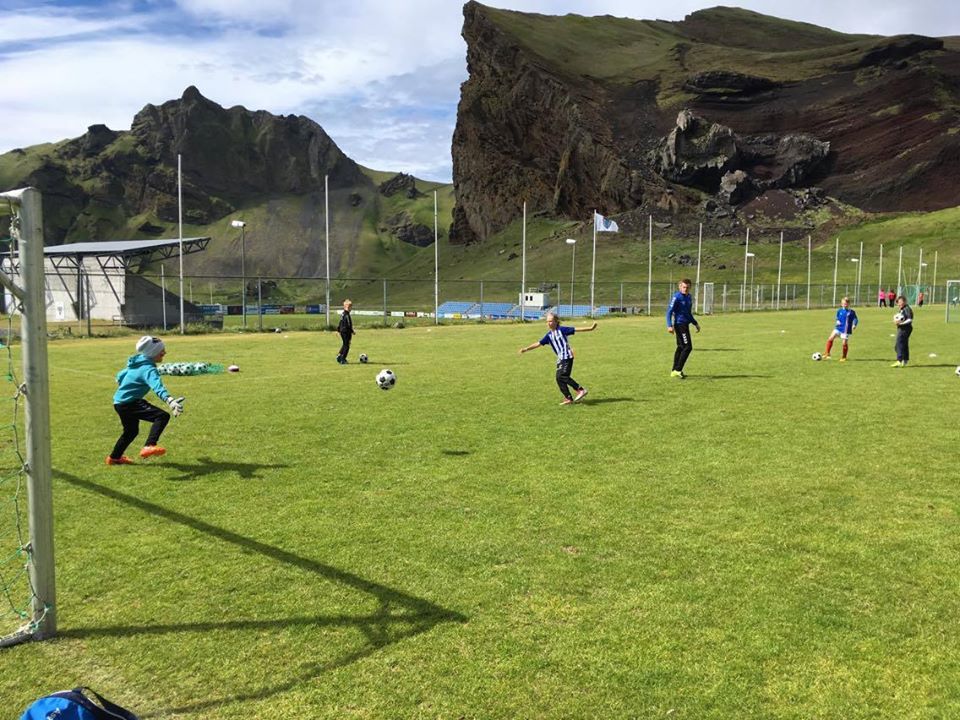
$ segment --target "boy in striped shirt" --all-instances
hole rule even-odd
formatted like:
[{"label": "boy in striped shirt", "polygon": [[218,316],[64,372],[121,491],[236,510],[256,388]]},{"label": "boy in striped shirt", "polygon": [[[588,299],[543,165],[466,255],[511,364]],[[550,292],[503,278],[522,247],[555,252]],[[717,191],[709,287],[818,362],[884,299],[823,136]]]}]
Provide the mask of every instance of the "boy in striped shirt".
[{"label": "boy in striped shirt", "polygon": [[[574,354],[567,338],[577,332],[587,332],[595,330],[597,326],[596,321],[589,327],[577,328],[570,326],[561,326],[557,314],[551,312],[546,315],[548,331],[540,341],[520,349],[520,354],[533,350],[543,345],[549,344],[557,355],[556,381],[564,398],[561,405],[568,405],[583,399],[589,391],[580,385],[571,377],[574,359]],[[576,396],[571,396],[571,388],[576,392]]]}]

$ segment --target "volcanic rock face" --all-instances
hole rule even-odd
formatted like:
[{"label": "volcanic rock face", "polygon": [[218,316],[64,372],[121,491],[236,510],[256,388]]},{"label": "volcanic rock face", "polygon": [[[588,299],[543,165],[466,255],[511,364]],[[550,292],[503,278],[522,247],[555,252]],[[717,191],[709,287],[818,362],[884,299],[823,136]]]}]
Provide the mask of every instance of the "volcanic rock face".
[{"label": "volcanic rock face", "polygon": [[563,81],[521,49],[486,16],[484,7],[470,1],[464,8],[464,35],[468,44],[469,80],[463,85],[453,143],[453,165],[457,199],[451,241],[469,243],[487,237],[518,217],[525,200],[531,210],[572,217],[589,218],[594,209],[610,214],[643,202],[641,175],[633,171],[611,145],[611,132],[590,83],[573,86]]},{"label": "volcanic rock face", "polygon": [[736,205],[759,193],[819,186],[840,200],[868,210],[931,210],[960,204],[960,187],[953,180],[960,157],[960,51],[938,39],[912,36],[893,38],[846,34],[727,7],[700,11],[677,23],[610,18],[550,17],[491,9],[470,0],[463,8],[469,77],[463,85],[452,149],[456,201],[452,239],[465,243],[482,240],[520,217],[524,199],[531,210],[573,219],[588,219],[593,208],[607,215],[636,211],[696,214],[708,198]]},{"label": "volcanic rock face", "polygon": [[711,193],[719,193],[726,202],[736,204],[747,199],[748,188],[759,190],[800,186],[818,169],[828,156],[830,145],[805,134],[738,136],[728,127],[707,121],[685,109],[678,115],[676,127],[660,143],[651,158],[654,169],[667,180]]}]

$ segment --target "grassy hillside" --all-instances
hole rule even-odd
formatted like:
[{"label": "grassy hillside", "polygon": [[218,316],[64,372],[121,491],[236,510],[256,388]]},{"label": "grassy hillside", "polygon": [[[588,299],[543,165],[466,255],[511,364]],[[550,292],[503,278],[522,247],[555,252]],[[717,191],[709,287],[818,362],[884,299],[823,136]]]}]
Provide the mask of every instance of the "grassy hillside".
[{"label": "grassy hillside", "polygon": [[705,70],[730,70],[778,81],[801,80],[834,72],[837,66],[856,61],[877,37],[864,35],[852,35],[735,8],[715,8],[696,13],[683,22],[641,21],[616,17],[545,16],[490,9],[486,11],[502,29],[517,38],[518,43],[543,58],[548,65],[573,82],[588,77],[625,85],[642,80],[656,81],[660,87],[659,103],[663,106],[675,105],[692,97],[682,89],[690,74],[687,66]]}]

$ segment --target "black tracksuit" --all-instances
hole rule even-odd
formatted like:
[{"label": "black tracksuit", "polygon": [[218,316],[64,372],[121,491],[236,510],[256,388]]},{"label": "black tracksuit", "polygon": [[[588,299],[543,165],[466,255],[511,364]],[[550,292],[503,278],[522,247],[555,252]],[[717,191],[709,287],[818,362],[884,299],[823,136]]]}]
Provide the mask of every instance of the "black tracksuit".
[{"label": "black tracksuit", "polygon": [[351,314],[349,310],[344,310],[341,315],[338,327],[338,331],[342,341],[342,345],[338,354],[337,359],[337,363],[346,363],[348,354],[350,349],[351,339],[354,333]]}]

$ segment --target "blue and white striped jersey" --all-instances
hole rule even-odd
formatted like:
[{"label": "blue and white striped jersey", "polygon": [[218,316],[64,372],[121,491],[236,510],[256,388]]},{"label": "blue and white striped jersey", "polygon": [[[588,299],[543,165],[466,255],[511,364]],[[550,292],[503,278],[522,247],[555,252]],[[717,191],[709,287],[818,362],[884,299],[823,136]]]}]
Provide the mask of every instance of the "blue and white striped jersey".
[{"label": "blue and white striped jersey", "polygon": [[575,328],[571,326],[559,326],[556,330],[548,331],[546,335],[539,341],[540,346],[550,344],[557,356],[557,362],[574,358],[573,352],[567,340],[567,336],[575,334]]}]

